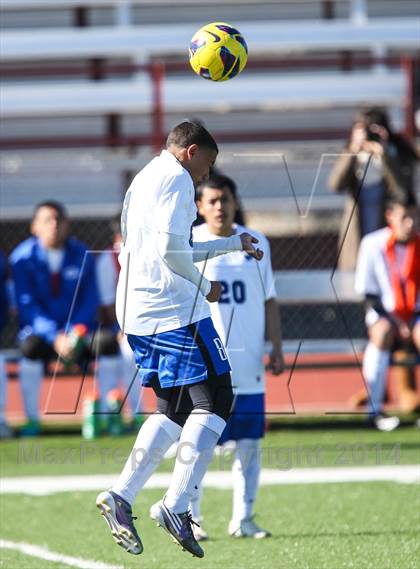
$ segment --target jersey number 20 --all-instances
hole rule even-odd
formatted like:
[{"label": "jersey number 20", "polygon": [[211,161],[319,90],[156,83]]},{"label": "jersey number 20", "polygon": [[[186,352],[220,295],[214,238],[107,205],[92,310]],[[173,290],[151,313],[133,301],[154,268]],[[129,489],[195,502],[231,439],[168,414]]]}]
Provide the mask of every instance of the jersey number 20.
[{"label": "jersey number 20", "polygon": [[246,293],[245,282],[238,280],[236,280],[231,283],[224,281],[220,281],[222,289],[221,296],[219,300],[219,303],[229,304],[233,302],[240,304],[244,303],[246,300]]}]

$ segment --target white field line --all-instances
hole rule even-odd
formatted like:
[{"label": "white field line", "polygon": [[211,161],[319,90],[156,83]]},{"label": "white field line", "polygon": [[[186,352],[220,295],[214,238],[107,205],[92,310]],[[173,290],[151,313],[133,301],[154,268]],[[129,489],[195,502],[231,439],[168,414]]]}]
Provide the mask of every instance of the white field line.
[{"label": "white field line", "polygon": [[[377,466],[314,468],[306,468],[286,470],[262,469],[260,479],[260,485],[316,484],[321,483],[365,482],[378,481],[392,481],[402,483],[420,483],[420,465],[388,465],[384,466]],[[12,477],[0,478],[0,494],[14,494],[47,495],[61,492],[88,491],[102,490],[111,487],[117,478],[118,474],[104,475],[96,475],[22,477],[18,478]],[[204,478],[204,486],[220,489],[232,489],[232,474],[228,471],[209,471]],[[164,489],[168,487],[172,473],[155,473],[144,487]]]},{"label": "white field line", "polygon": [[44,547],[22,542],[16,542],[0,539],[0,549],[9,549],[21,552],[26,555],[38,558],[44,560],[63,564],[80,569],[123,569],[122,566],[111,565],[98,561],[69,556],[53,552]]}]

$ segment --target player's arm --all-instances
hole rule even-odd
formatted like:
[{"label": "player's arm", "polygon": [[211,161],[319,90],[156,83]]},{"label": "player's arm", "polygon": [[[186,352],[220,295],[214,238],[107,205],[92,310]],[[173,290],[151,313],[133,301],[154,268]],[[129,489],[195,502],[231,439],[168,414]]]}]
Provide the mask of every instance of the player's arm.
[{"label": "player's arm", "polygon": [[279,308],[276,298],[271,298],[265,301],[266,332],[268,340],[271,342],[272,348],[269,358],[268,368],[274,375],[278,375],[284,371],[285,367],[282,344],[281,322]]},{"label": "player's arm", "polygon": [[251,256],[258,260],[262,260],[263,253],[260,249],[256,249],[253,245],[259,242],[258,239],[252,236],[248,233],[241,233],[243,234],[233,236],[226,238],[222,238],[205,242],[193,242],[193,262],[199,262],[228,253],[236,251],[245,251]]},{"label": "player's arm", "polygon": [[348,190],[357,186],[357,179],[354,172],[354,168],[356,159],[354,155],[349,152],[351,151],[345,151],[336,161],[330,174],[328,180],[328,187],[333,191],[338,193],[348,191]]},{"label": "player's arm", "polygon": [[192,250],[190,245],[183,236],[171,233],[158,232],[158,250],[160,255],[170,269],[175,273],[193,283],[206,298],[211,292],[212,287],[211,282],[206,279],[194,265],[193,260]]},{"label": "player's arm", "polygon": [[271,258],[270,246],[268,241],[265,237],[261,237],[261,245],[265,252],[265,256],[261,264],[258,265],[263,286],[265,302],[265,313],[266,335],[271,344],[272,348],[269,357],[269,361],[268,368],[274,375],[278,375],[284,371],[285,367],[282,342],[281,321],[279,307],[277,301]]}]

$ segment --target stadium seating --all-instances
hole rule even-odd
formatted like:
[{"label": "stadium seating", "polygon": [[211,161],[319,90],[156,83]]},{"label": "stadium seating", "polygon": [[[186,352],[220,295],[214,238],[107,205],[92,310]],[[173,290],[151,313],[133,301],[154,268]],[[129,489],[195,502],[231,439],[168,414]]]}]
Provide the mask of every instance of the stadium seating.
[{"label": "stadium seating", "polygon": [[[322,73],[302,74],[261,75],[256,79],[251,76],[243,76],[233,84],[214,85],[194,77],[186,78],[168,77],[163,86],[163,106],[166,112],[197,112],[202,111],[223,112],[253,109],[259,111],[281,109],[316,108],[355,105],[360,106],[378,104],[389,106],[402,106],[406,90],[405,78],[402,72],[396,71],[372,74],[364,71],[351,73],[337,73],[329,77],[328,90],[325,89],[326,74]],[[1,117],[6,118],[45,116],[140,113],[151,113],[154,104],[151,81],[146,76],[138,79],[75,83],[45,83],[31,84],[30,88],[20,85],[4,85],[2,91]]]},{"label": "stadium seating", "polygon": [[[3,30],[2,36],[1,58],[3,62],[26,63],[44,59],[53,60],[62,60],[101,57],[126,57],[143,61],[156,56],[185,54],[193,33],[201,26],[200,22],[187,24],[134,26],[126,27],[100,27],[80,29],[73,28],[45,30]],[[376,19],[359,26],[348,20],[277,22],[268,21],[254,22],[244,22],[241,26],[241,31],[247,40],[252,55],[277,55],[288,53],[310,53],[316,50],[332,51],[345,50],[358,51],[365,50],[383,54],[388,50],[394,49],[417,50],[420,31],[420,18],[401,18],[397,19]]]}]

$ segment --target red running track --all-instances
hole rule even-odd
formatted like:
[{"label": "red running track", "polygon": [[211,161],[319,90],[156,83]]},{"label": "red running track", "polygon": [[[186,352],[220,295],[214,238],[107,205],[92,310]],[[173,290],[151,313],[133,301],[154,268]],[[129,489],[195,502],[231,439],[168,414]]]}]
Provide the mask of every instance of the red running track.
[{"label": "red running track", "polygon": [[[289,370],[278,376],[267,373],[266,381],[267,389],[266,405],[268,414],[310,414],[347,413],[353,411],[349,399],[365,386],[359,368],[345,368],[335,367],[321,369],[296,369],[293,373]],[[94,378],[90,375],[84,379],[80,376],[59,376],[55,380],[47,375],[42,386],[41,400],[42,422],[81,422],[83,401],[88,394],[92,393],[95,385]],[[24,415],[18,379],[11,379],[8,383],[8,390],[6,416],[10,422],[16,423],[24,421]],[[320,362],[354,362],[354,356],[332,354],[312,355],[299,356],[298,364]],[[155,408],[155,398],[151,389],[145,388],[142,393],[143,409],[147,412],[153,412]],[[389,407],[395,407],[397,403],[392,369],[391,368],[388,385],[388,393]],[[417,390],[420,396],[420,379],[419,366],[417,366],[416,374]],[[16,372],[16,366],[10,366],[9,372]],[[293,361],[289,356],[286,360],[289,365]]]}]

